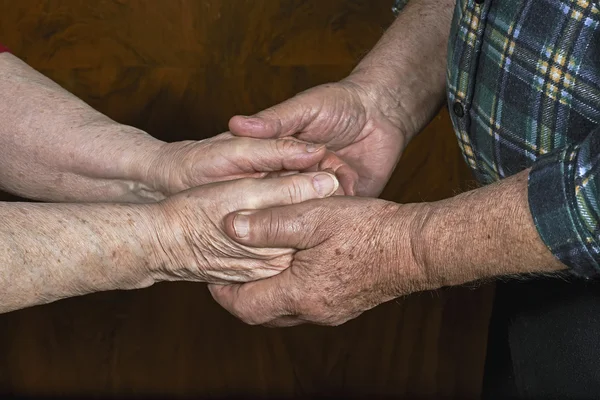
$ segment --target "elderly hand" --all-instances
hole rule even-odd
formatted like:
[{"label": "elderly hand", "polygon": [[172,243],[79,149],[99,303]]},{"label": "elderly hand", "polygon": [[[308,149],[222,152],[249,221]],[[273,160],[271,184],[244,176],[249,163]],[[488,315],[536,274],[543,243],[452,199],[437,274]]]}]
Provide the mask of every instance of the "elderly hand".
[{"label": "elderly hand", "polygon": [[217,302],[246,323],[274,326],[289,326],[307,322],[325,325],[338,325],[379,304],[408,293],[433,288],[421,261],[416,257],[417,251],[413,247],[427,210],[421,204],[401,205],[376,199],[336,197],[311,201],[300,204],[244,213],[235,213],[227,217],[224,229],[232,239],[245,246],[261,248],[281,247],[298,249],[290,268],[271,278],[242,285],[210,285],[210,291]]},{"label": "elderly hand", "polygon": [[142,181],[155,190],[165,195],[169,195],[191,188],[215,182],[226,181],[244,178],[260,178],[268,175],[273,176],[301,171],[330,170],[338,175],[343,186],[353,179],[353,171],[337,157],[323,146],[304,142],[291,138],[266,140],[236,137],[228,133],[224,133],[215,137],[200,141],[186,141],[165,144],[155,153],[139,155],[140,162],[136,163]]},{"label": "elderly hand", "polygon": [[263,140],[235,137],[230,134],[223,134],[207,140],[165,143],[136,128],[118,123],[98,112],[12,55],[4,53],[0,55],[0,114],[4,115],[0,122],[0,189],[31,199],[56,202],[85,202],[136,203],[153,202],[186,189],[213,182],[299,171],[330,169],[338,174],[342,183],[353,179],[342,162],[322,146],[303,143],[296,140]]},{"label": "elderly hand", "polygon": [[377,95],[366,86],[350,79],[340,82],[319,86],[306,91],[280,104],[263,111],[251,117],[236,116],[231,119],[229,125],[231,131],[234,135],[261,138],[279,138],[293,135],[302,140],[324,144],[350,166],[357,174],[351,189],[345,190],[348,195],[375,196],[379,195],[393,172],[407,141],[405,137],[406,133],[413,130],[407,126],[408,120],[400,116],[400,107],[383,95]]},{"label": "elderly hand", "polygon": [[162,202],[147,206],[150,211],[151,230],[154,234],[152,250],[155,259],[150,265],[158,266],[158,270],[151,273],[158,280],[186,280],[218,283],[243,282],[266,278],[277,274],[289,266],[295,250],[282,246],[270,246],[266,248],[255,248],[233,241],[226,235],[223,220],[229,214],[238,210],[247,210],[293,204],[308,200],[331,196],[338,188],[338,182],[332,174],[323,172],[311,172],[269,179],[244,179],[228,182],[212,184],[185,191]]}]

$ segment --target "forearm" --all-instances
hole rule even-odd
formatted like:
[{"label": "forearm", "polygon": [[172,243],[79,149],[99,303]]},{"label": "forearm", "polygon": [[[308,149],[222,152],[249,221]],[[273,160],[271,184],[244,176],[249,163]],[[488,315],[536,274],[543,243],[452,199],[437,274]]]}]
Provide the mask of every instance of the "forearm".
[{"label": "forearm", "polygon": [[150,231],[143,216],[147,205],[59,204],[0,203],[0,313],[71,297],[99,291],[140,288],[151,285],[153,281],[149,272],[156,263],[152,256]]},{"label": "forearm", "polygon": [[550,273],[562,270],[567,267],[557,260],[540,238],[529,210],[527,180],[529,171],[527,170],[512,177],[495,184],[468,192],[447,200],[428,204],[424,209],[420,233],[415,235],[415,251],[433,287],[449,286],[492,277],[537,273]]},{"label": "forearm", "polygon": [[421,131],[437,112],[443,102],[445,90],[447,46],[455,0],[411,0],[400,15],[374,48],[359,64],[348,79],[369,88],[371,95],[377,98],[384,113],[403,127],[408,140]]},{"label": "forearm", "polygon": [[2,53],[0,60],[0,188],[21,196],[40,200],[63,201],[147,201],[163,197],[158,193],[154,193],[141,183],[145,160],[139,157],[158,151],[163,143],[141,131],[119,124],[98,112],[9,53]]}]

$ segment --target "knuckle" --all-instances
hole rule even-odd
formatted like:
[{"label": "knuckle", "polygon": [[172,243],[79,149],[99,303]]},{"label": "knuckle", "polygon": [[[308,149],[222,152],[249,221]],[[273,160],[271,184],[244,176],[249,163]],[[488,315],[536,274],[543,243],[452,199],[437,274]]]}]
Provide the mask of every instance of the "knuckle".
[{"label": "knuckle", "polygon": [[273,209],[269,209],[264,212],[266,212],[265,225],[263,230],[265,233],[265,238],[267,243],[271,243],[276,242],[284,230],[283,224],[282,222],[275,213]]},{"label": "knuckle", "polygon": [[264,110],[257,114],[257,118],[258,117],[266,121],[275,128],[275,132],[280,133],[283,125],[281,116],[279,110],[279,106],[275,106]]},{"label": "knuckle", "polygon": [[286,178],[288,182],[283,186],[290,204],[294,204],[302,202],[307,199],[308,186],[307,181],[307,177],[303,175],[294,175]]},{"label": "knuckle", "polygon": [[276,152],[282,155],[285,155],[296,150],[298,146],[298,142],[294,140],[290,139],[278,139],[274,141],[273,140],[272,145],[273,147]]},{"label": "knuckle", "polygon": [[279,122],[280,120],[280,116],[276,106],[275,107],[271,107],[266,109],[259,113],[259,116],[267,120],[273,120]]}]

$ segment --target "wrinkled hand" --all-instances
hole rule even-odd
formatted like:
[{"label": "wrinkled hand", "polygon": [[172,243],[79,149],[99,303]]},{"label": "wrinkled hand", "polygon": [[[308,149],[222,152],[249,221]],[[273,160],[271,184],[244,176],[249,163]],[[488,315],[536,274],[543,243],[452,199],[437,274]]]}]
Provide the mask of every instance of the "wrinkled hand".
[{"label": "wrinkled hand", "polygon": [[265,110],[251,117],[235,116],[230,120],[229,127],[232,133],[239,136],[262,138],[279,138],[293,135],[298,138],[310,142],[325,144],[353,169],[357,175],[352,185],[354,190],[347,189],[345,194],[355,194],[374,197],[380,194],[391,175],[399,159],[406,142],[404,133],[408,129],[402,126],[404,120],[397,115],[393,115],[398,107],[391,105],[392,101],[387,101],[385,107],[382,98],[362,86],[347,79],[338,83],[333,83],[312,88],[280,104]]},{"label": "wrinkled hand", "polygon": [[269,248],[252,248],[232,240],[225,234],[223,220],[229,214],[238,210],[246,210],[291,204],[331,195],[338,189],[338,182],[332,174],[323,172],[299,174],[271,179],[245,179],[208,185],[186,191],[158,203],[147,206],[150,214],[151,228],[154,237],[152,249],[155,259],[149,265],[158,266],[158,271],[150,271],[157,280],[186,280],[218,283],[235,282],[244,282],[268,277],[279,273],[289,266],[295,250],[276,246]]},{"label": "wrinkled hand", "polygon": [[228,133],[224,133],[212,138],[200,141],[187,141],[164,144],[159,151],[146,157],[145,162],[140,163],[144,168],[142,180],[158,192],[166,196],[191,188],[215,182],[226,181],[244,178],[258,178],[304,171],[330,170],[338,176],[343,185],[352,178],[353,171],[342,161],[322,145],[316,145],[289,138],[285,139],[272,139],[266,140],[236,137]]},{"label": "wrinkled hand", "polygon": [[[430,288],[422,261],[416,257],[413,240],[418,234],[425,210],[422,205],[400,205],[376,199],[336,197],[293,205],[228,216],[225,222],[225,232],[242,245],[257,247],[288,247],[298,249],[290,268],[271,278],[243,285],[210,285],[210,290],[216,301],[233,314],[247,323],[274,326],[290,326],[306,322],[327,325],[339,325],[384,302],[406,294]],[[236,228],[240,222],[245,229],[240,230]]]}]

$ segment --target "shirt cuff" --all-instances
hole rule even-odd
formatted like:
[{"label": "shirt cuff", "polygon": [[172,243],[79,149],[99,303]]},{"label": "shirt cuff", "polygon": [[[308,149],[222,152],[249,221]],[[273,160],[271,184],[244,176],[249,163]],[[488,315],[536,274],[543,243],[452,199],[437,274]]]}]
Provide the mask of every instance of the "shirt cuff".
[{"label": "shirt cuff", "polygon": [[572,145],[544,156],[535,162],[529,175],[528,188],[528,198],[530,210],[538,232],[543,241],[556,258],[569,267],[573,274],[588,278],[600,276],[600,266],[597,259],[599,248],[596,240],[585,226],[577,209],[576,187],[577,159],[579,145]]}]

